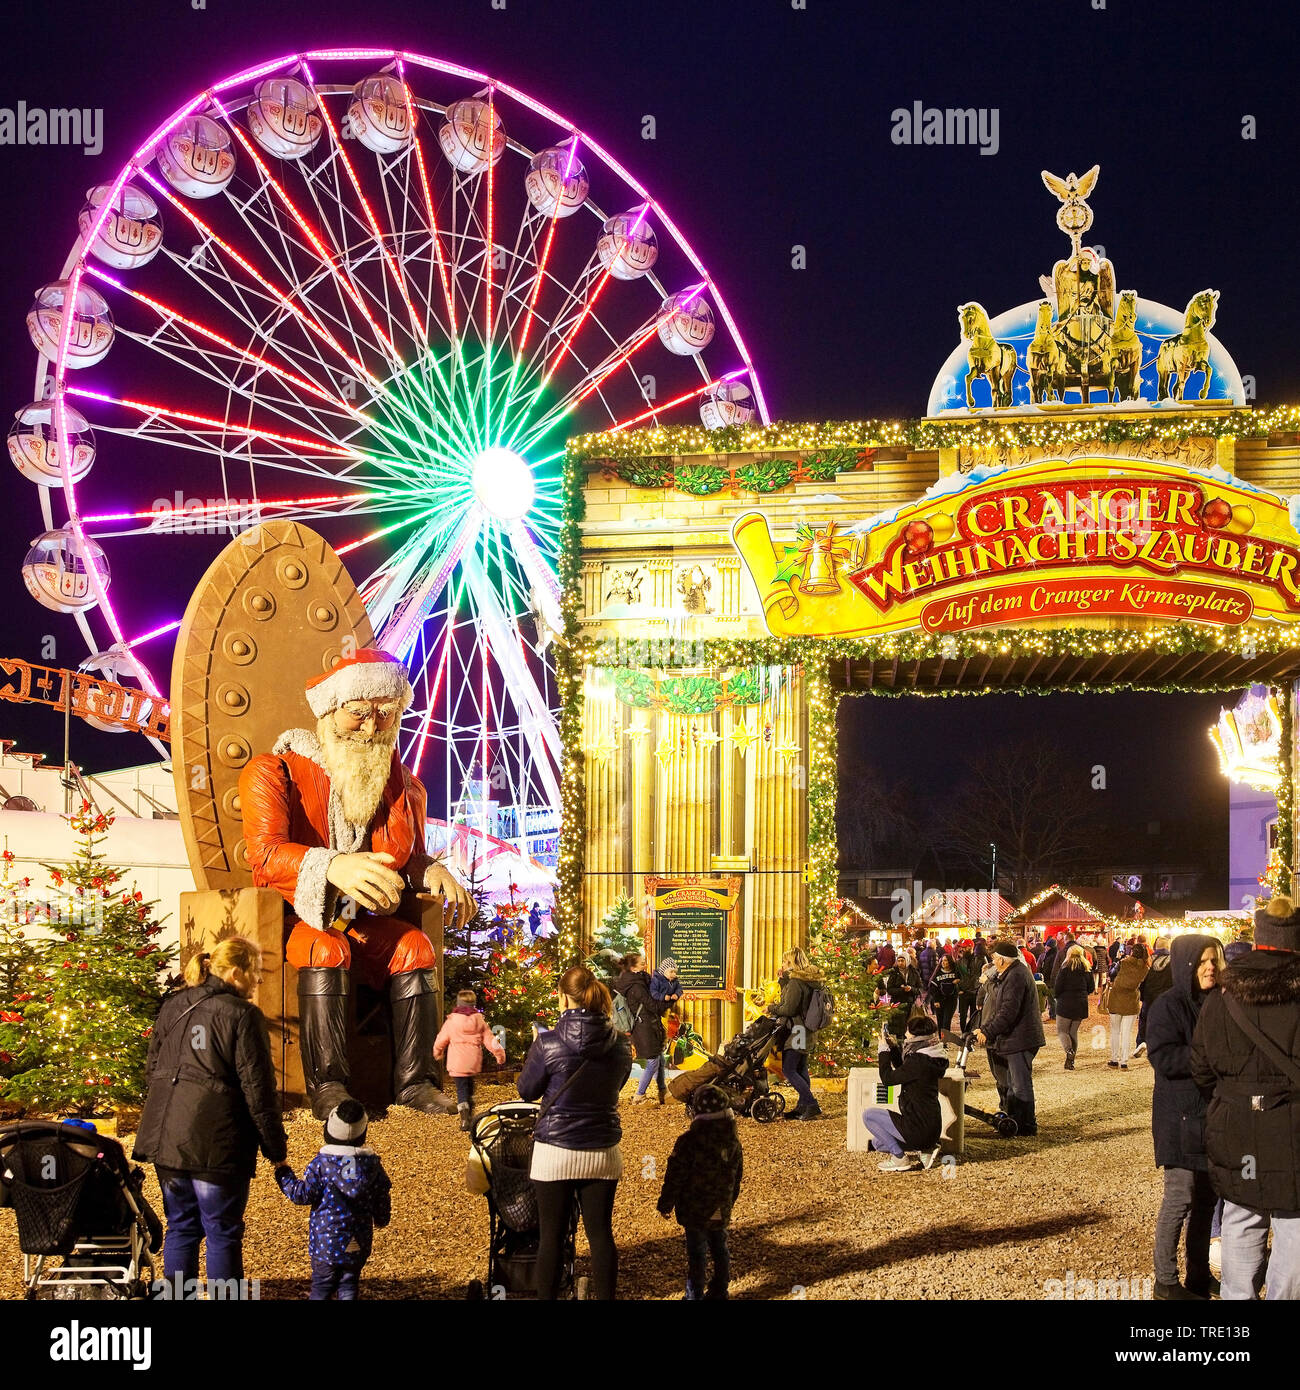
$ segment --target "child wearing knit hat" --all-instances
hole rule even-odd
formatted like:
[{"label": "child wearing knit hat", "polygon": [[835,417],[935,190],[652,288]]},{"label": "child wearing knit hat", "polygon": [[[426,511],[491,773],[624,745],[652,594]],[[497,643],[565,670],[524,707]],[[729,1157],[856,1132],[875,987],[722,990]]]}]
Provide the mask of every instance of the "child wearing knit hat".
[{"label": "child wearing knit hat", "polygon": [[294,1204],[311,1206],[308,1245],[312,1268],[311,1300],[355,1301],[359,1296],[359,1276],[371,1252],[374,1227],[387,1227],[391,1217],[391,1182],[378,1156],[366,1145],[367,1117],[364,1106],[349,1097],[333,1109],[324,1124],[324,1144],[299,1181],[288,1163],[277,1165],[275,1175],[280,1188]]}]

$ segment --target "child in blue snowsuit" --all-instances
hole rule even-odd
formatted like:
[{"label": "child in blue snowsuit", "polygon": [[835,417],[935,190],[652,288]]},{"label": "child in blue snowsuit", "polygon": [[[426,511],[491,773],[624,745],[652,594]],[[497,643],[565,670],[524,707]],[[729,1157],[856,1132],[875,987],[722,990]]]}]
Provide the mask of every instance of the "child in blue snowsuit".
[{"label": "child in blue snowsuit", "polygon": [[675,961],[670,957],[665,957],[659,962],[651,979],[650,987],[651,995],[657,1002],[675,1004],[680,1002],[682,990],[677,978],[677,969]]},{"label": "child in blue snowsuit", "polygon": [[311,1205],[308,1242],[312,1268],[311,1299],[353,1301],[359,1297],[359,1275],[371,1252],[374,1227],[387,1227],[391,1216],[391,1183],[378,1156],[365,1145],[368,1118],[362,1104],[348,1098],[332,1111],[324,1126],[325,1144],[298,1180],[289,1164],[276,1165],[275,1175],[283,1193],[297,1205]]}]

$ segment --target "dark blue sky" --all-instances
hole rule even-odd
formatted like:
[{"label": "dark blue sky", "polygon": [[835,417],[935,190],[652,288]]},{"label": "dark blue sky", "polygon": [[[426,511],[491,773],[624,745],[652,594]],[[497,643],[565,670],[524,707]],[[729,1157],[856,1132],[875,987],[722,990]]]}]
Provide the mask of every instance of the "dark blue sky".
[{"label": "dark blue sky", "polygon": [[[558,109],[623,160],[672,212],[729,298],[758,363],[774,412],[787,419],[920,415],[934,374],[957,339],[956,305],[977,298],[993,312],[1031,298],[1065,244],[1038,173],[1102,166],[1090,239],[1104,243],[1122,285],[1178,307],[1207,284],[1222,291],[1217,333],[1265,400],[1300,400],[1300,288],[1293,270],[1298,203],[1295,163],[1300,115],[1293,6],[1149,3],[1054,0],[1049,5],[932,3],[890,6],[781,0],[666,0],[634,7],[562,0],[459,0],[414,5],[408,0],[210,0],[198,11],[186,0],[12,0],[0,21],[0,105],[104,107],[104,153],[0,147],[0,187],[6,196],[0,279],[0,383],[11,410],[31,398],[32,354],[22,323],[34,288],[58,274],[86,188],[110,177],[157,121],[215,78],[284,50],[350,42],[403,45],[495,74]],[[25,595],[17,572],[30,538],[41,529],[32,486],[7,467],[0,485],[0,614],[3,652],[38,659],[41,635],[53,631],[74,661],[83,653],[71,620],[47,614]],[[891,143],[891,111],[919,100],[928,106],[998,108],[999,152]],[[61,746],[61,721],[41,710],[0,709],[0,731],[54,755]],[[147,753],[142,742],[76,730],[73,754],[93,768]],[[1205,715],[1171,704],[1170,725],[1203,742]],[[1035,725],[1059,719],[1059,702],[1040,701],[1023,716]],[[182,589],[202,572],[195,553],[195,574],[160,574],[158,584]],[[656,116],[657,139],[640,139],[644,115]],[[807,269],[790,268],[794,245],[806,247]],[[1255,117],[1256,139],[1240,138],[1246,115]]]}]

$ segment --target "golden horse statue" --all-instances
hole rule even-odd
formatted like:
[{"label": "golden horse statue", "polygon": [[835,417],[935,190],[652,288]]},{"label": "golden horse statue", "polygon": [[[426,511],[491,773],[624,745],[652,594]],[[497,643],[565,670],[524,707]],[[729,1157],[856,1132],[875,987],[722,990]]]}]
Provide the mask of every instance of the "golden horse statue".
[{"label": "golden horse statue", "polygon": [[1065,362],[1064,354],[1053,332],[1052,305],[1048,299],[1039,302],[1034,335],[1026,350],[1026,361],[1031,383],[1031,401],[1036,404],[1043,403],[1051,394],[1062,399],[1064,384]]},{"label": "golden horse statue", "polygon": [[965,379],[967,409],[975,409],[971,385],[977,377],[985,377],[990,385],[991,403],[994,408],[1004,408],[1012,405],[1012,384],[1018,361],[1015,347],[1009,343],[1000,342],[994,338],[986,311],[979,303],[971,302],[958,307],[962,339],[969,342],[968,369]]},{"label": "golden horse statue", "polygon": [[1140,397],[1140,377],[1142,362],[1142,345],[1136,329],[1137,311],[1136,305],[1137,295],[1135,290],[1125,290],[1120,293],[1110,337],[1112,401],[1135,400]]},{"label": "golden horse statue", "polygon": [[1204,377],[1198,399],[1206,399],[1211,381],[1210,346],[1207,334],[1215,320],[1219,291],[1207,289],[1200,292],[1189,301],[1185,313],[1183,330],[1163,342],[1158,350],[1156,363],[1159,385],[1157,399],[1183,399],[1187,380],[1192,372],[1201,371]]}]

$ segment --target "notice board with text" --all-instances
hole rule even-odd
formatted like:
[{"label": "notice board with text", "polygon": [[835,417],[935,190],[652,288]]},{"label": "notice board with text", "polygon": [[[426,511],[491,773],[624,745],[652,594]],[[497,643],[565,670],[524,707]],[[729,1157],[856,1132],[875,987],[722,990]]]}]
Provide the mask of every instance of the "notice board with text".
[{"label": "notice board with text", "polygon": [[671,877],[646,876],[646,889],[650,904],[646,943],[652,969],[667,956],[675,960],[684,998],[737,1000],[736,976],[740,939],[740,878],[695,876]]}]

